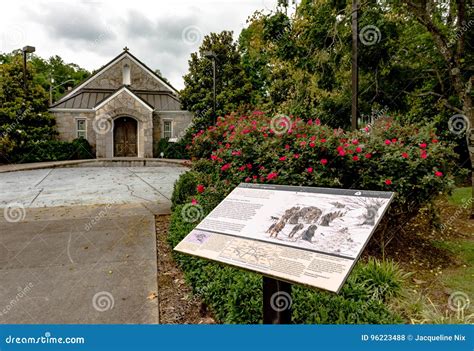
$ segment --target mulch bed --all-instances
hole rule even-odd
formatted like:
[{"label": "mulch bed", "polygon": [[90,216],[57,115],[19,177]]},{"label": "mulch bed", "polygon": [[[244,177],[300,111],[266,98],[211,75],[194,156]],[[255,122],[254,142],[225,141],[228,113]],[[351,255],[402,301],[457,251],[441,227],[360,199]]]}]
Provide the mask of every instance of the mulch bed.
[{"label": "mulch bed", "polygon": [[172,257],[172,251],[167,241],[168,228],[169,224],[169,216],[156,216],[156,223],[158,278],[158,288],[159,316],[161,324],[211,324],[216,323],[210,312],[197,296],[192,294],[192,289],[186,284],[183,273],[177,266]]}]

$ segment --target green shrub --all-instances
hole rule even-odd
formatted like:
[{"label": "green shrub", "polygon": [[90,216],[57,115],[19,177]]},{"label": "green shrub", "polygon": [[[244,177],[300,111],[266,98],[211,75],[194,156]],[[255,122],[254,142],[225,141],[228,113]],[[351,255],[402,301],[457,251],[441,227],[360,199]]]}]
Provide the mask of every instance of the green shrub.
[{"label": "green shrub", "polygon": [[80,138],[81,139],[76,139],[71,142],[68,142],[56,140],[49,140],[29,143],[18,152],[16,161],[24,163],[32,162],[55,161],[65,160],[88,159],[94,157],[90,146],[87,140]]},{"label": "green shrub", "polygon": [[189,157],[185,141],[181,140],[175,142],[169,142],[168,139],[162,138],[157,142],[155,142],[154,147],[154,157],[161,157],[161,153],[163,153],[163,157],[170,159],[188,159]]},{"label": "green shrub", "polygon": [[72,159],[88,159],[95,158],[95,154],[93,153],[92,148],[88,141],[86,139],[82,138],[77,138],[72,141],[72,144],[75,150],[75,152]]},{"label": "green shrub", "polygon": [[171,199],[173,206],[180,204],[184,204],[184,203],[188,202],[189,197],[197,193],[196,188],[199,182],[199,173],[192,171],[188,171],[180,176],[180,178],[175,182]]}]

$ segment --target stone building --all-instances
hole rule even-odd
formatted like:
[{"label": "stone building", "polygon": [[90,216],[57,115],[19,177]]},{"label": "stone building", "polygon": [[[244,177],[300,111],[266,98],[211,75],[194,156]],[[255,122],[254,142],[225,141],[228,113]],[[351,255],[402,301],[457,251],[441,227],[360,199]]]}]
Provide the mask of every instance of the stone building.
[{"label": "stone building", "polygon": [[81,136],[89,141],[95,151],[98,158],[125,157],[153,157],[154,146],[162,137],[175,141],[184,134],[192,119],[192,113],[180,109],[180,103],[178,93],[170,84],[140,61],[125,48],[123,52],[83,82],[67,93],[58,101],[51,106],[50,111],[54,114],[59,135],[61,140],[70,141]]}]

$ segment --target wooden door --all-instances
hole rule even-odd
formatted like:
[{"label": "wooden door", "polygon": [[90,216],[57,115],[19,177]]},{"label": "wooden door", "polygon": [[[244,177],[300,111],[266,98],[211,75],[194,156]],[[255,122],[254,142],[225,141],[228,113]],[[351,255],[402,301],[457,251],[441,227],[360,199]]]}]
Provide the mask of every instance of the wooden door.
[{"label": "wooden door", "polygon": [[114,157],[137,157],[137,122],[135,119],[128,117],[122,117],[114,120]]}]

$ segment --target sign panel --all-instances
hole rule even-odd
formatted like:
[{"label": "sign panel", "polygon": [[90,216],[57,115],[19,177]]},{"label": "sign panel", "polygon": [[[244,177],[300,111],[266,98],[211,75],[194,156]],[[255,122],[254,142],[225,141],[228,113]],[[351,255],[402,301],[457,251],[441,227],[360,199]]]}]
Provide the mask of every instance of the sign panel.
[{"label": "sign panel", "polygon": [[347,277],[377,226],[393,197],[393,192],[274,185],[252,184],[243,183],[237,187],[175,247],[177,251],[251,270],[277,279],[316,287],[338,293]]}]

